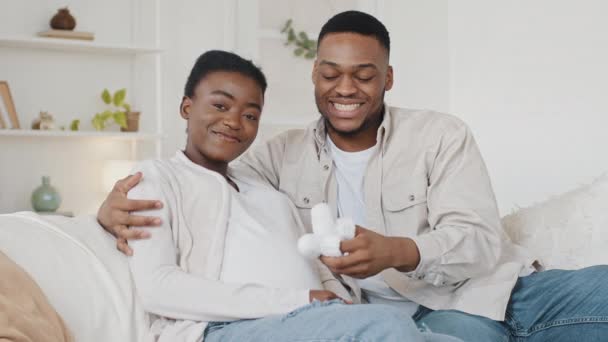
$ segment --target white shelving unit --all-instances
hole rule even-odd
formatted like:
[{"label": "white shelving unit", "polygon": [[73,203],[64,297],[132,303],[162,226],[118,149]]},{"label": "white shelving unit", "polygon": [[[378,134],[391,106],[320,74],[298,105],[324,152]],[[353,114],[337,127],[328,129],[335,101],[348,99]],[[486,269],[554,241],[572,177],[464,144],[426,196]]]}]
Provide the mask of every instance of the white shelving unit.
[{"label": "white shelving unit", "polygon": [[104,53],[109,54],[126,55],[149,54],[162,53],[162,49],[156,48],[100,44],[93,41],[85,41],[55,38],[23,37],[0,37],[0,47],[31,49],[47,49],[68,52]]},{"label": "white shelving unit", "polygon": [[[40,0],[31,8],[22,4],[17,0],[9,0],[0,7],[0,11],[10,8],[16,13],[4,23],[0,23],[0,79],[8,82],[17,111],[21,129],[0,129],[0,213],[31,209],[29,199],[32,190],[39,185],[41,175],[51,176],[53,184],[63,196],[62,211],[72,211],[76,214],[93,213],[105,196],[102,181],[105,166],[113,161],[146,159],[160,157],[163,137],[162,116],[160,25],[160,0],[109,0],[105,3],[73,4],[70,8],[84,31],[94,32],[97,39],[90,41],[35,36],[37,32],[42,31],[57,7]],[[103,131],[95,131],[89,123],[95,113],[105,109],[98,95],[105,87],[112,91],[122,88],[127,88],[127,100],[134,110],[141,111],[139,132],[119,132],[114,125]],[[43,110],[52,113],[56,123],[54,130],[29,130],[31,121]],[[68,126],[73,118],[81,121],[80,131],[58,130],[59,126]],[[127,10],[112,13],[107,8],[122,8]],[[111,18],[115,22],[107,22],[106,18]]]},{"label": "white shelving unit", "polygon": [[[54,50],[63,52],[129,56],[134,58],[139,55],[146,55],[153,54],[158,56],[163,51],[159,48],[140,47],[134,46],[101,44],[91,41],[86,41],[56,38],[23,37],[19,38],[0,38],[0,47],[19,49],[48,50]],[[156,83],[155,88],[156,98],[156,133],[136,132],[79,131],[52,130],[8,129],[0,130],[0,137],[41,138],[90,138],[120,140],[131,141],[130,158],[135,160],[138,156],[138,141],[156,141],[155,156],[160,158],[161,150],[161,141],[162,137],[160,125],[162,121],[159,116],[161,112],[160,91],[160,86]],[[160,60],[157,58],[154,68],[156,82],[160,83]]]},{"label": "white shelving unit", "polygon": [[[157,141],[155,148],[156,157],[161,156],[162,122],[160,117],[162,109],[160,79],[160,55],[162,51],[160,47],[160,31],[159,27],[160,13],[160,4],[158,0],[153,3],[154,25],[154,47],[133,45],[100,43],[95,41],[29,36],[0,36],[0,48],[23,50],[33,50],[29,53],[35,53],[39,50],[52,50],[62,53],[69,53],[114,56],[124,56],[130,58],[132,72],[130,77],[131,84],[135,82],[134,70],[136,57],[146,55],[153,55],[155,59],[153,68],[154,78],[154,117],[155,132],[138,132],[134,133],[126,132],[67,131],[54,130],[50,131],[29,130],[27,121],[21,123],[22,128],[16,130],[0,129],[0,137],[19,137],[26,138],[30,137],[75,138],[83,138],[88,137],[129,140],[134,142],[139,141]],[[145,2],[132,0],[133,21],[131,27],[133,39],[137,36],[135,27],[140,19],[138,11]],[[134,145],[131,150],[136,150]]]}]

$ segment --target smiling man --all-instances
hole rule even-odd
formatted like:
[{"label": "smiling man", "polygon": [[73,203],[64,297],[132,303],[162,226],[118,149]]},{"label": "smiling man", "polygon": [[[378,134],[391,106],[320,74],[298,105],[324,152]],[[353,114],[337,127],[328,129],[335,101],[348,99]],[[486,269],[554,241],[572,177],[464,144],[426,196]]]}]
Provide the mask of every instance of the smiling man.
[{"label": "smiling man", "polygon": [[[305,129],[285,132],[252,151],[242,159],[241,170],[255,175],[287,195],[297,207],[300,216],[310,231],[310,210],[318,202],[327,202],[338,217],[352,217],[358,226],[356,237],[341,244],[341,250],[349,255],[337,258],[322,258],[323,262],[348,285],[354,297],[362,302],[391,304],[411,316],[422,326],[469,341],[602,341],[608,334],[608,267],[602,266],[575,271],[537,271],[533,257],[519,246],[512,244],[502,229],[494,195],[485,165],[469,128],[460,120],[452,116],[431,111],[390,107],[384,103],[384,93],[393,87],[393,70],[389,63],[390,39],[386,27],[375,18],[362,12],[349,11],[335,15],[323,27],[318,38],[318,53],[312,73],[316,103],[322,117]],[[119,182],[100,210],[98,217],[104,227],[119,237],[119,248],[128,253],[125,239],[138,238],[138,231],[125,231],[124,225],[141,225],[153,219],[128,214],[126,210],[143,209],[158,205],[157,201],[132,202],[125,199],[125,192],[142,177],[138,175]]]},{"label": "smiling man", "polygon": [[[373,37],[353,33],[329,34],[324,37],[319,48],[319,54],[313,70],[313,81],[315,85],[315,93],[316,103],[319,111],[324,116],[327,129],[333,140],[346,151],[358,151],[375,145],[376,131],[383,117],[383,104],[384,92],[392,89],[393,79],[392,67],[388,63],[388,51],[382,47],[380,42]],[[360,46],[371,44],[369,49],[360,50]]]}]

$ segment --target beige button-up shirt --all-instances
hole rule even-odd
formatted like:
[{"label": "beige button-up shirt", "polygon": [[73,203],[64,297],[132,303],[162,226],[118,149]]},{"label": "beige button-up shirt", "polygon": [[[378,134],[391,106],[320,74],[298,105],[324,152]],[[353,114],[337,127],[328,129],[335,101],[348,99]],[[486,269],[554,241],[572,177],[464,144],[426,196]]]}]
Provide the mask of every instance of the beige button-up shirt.
[{"label": "beige button-up shirt", "polygon": [[[416,270],[407,274],[389,268],[381,273],[387,284],[406,298],[432,309],[454,309],[498,320],[503,320],[512,289],[519,275],[531,266],[535,259],[521,247],[513,244],[502,229],[494,195],[485,165],[469,128],[460,120],[452,116],[431,111],[410,110],[386,106],[383,121],[377,133],[378,151],[371,157],[364,179],[366,214],[370,229],[384,235],[413,238],[419,248],[421,260]],[[290,197],[296,206],[302,220],[310,231],[310,210],[318,202],[328,202],[337,216],[337,186],[331,157],[328,150],[324,121],[320,119],[305,129],[287,131],[252,150],[240,160],[245,171],[256,174]],[[361,292],[353,280],[344,275],[343,280],[351,289],[356,298],[360,299]]]}]

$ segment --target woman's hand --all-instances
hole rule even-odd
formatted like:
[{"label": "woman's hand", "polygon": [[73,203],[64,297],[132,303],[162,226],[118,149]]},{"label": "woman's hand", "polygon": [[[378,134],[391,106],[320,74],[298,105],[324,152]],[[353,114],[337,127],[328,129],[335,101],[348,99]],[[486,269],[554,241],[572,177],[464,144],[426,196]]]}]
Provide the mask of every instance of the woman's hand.
[{"label": "woman's hand", "polygon": [[136,227],[147,226],[147,227],[161,225],[161,220],[157,217],[151,217],[131,215],[130,212],[143,210],[158,209],[162,208],[162,202],[154,200],[134,200],[126,198],[128,191],[138,184],[143,177],[142,173],[138,172],[116,182],[115,186],[103,203],[98,211],[97,220],[103,228],[117,238],[117,249],[127,255],[132,255],[132,251],[128,244],[128,240],[144,239],[149,237],[149,233],[141,230],[132,229],[128,229],[129,226]]}]

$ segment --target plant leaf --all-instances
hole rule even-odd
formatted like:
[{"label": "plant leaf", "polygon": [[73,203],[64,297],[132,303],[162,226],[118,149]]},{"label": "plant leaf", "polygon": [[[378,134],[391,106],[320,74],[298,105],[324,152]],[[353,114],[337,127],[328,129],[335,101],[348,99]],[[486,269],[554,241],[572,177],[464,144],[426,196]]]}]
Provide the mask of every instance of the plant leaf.
[{"label": "plant leaf", "polygon": [[122,107],[124,108],[127,113],[131,111],[131,106],[127,103],[123,103]]},{"label": "plant leaf", "polygon": [[113,118],[116,123],[121,127],[123,128],[127,128],[127,121],[126,114],[125,112],[117,111],[113,113]]},{"label": "plant leaf", "polygon": [[106,121],[111,118],[113,113],[109,110],[106,110],[100,114],[100,120],[102,120],[105,124],[105,120]]},{"label": "plant leaf", "polygon": [[288,31],[288,42],[292,42],[296,40],[296,36],[295,32],[291,27]]},{"label": "plant leaf", "polygon": [[304,57],[307,59],[313,59],[316,55],[317,54],[313,51],[308,51],[305,55]]},{"label": "plant leaf", "polygon": [[308,38],[308,34],[307,36],[306,32],[302,31],[300,33],[299,31],[299,36],[302,41],[307,41],[309,40]]},{"label": "plant leaf", "polygon": [[281,33],[285,33],[291,26],[292,22],[292,19],[288,19],[284,25],[284,26],[281,31]]},{"label": "plant leaf", "polygon": [[298,48],[295,50],[294,51],[295,56],[301,56],[304,52],[305,50],[302,48]]},{"label": "plant leaf", "polygon": [[109,104],[107,105],[111,104],[112,100],[112,98],[108,89],[104,89],[102,93],[101,97],[104,103]]},{"label": "plant leaf", "polygon": [[70,125],[70,130],[73,131],[78,131],[79,129],[80,120],[78,119],[73,119]]},{"label": "plant leaf", "polygon": [[126,95],[126,89],[123,88],[115,92],[113,99],[113,101],[114,105],[118,107],[122,105],[125,99]]},{"label": "plant leaf", "polygon": [[105,129],[105,121],[101,118],[101,114],[97,113],[94,117],[91,121],[91,122],[93,126],[97,131],[101,131]]}]

